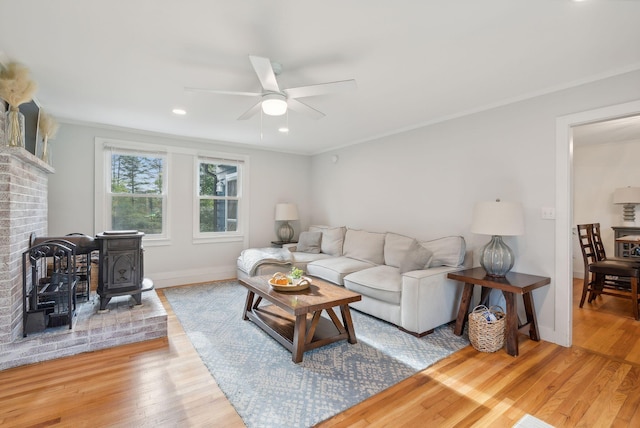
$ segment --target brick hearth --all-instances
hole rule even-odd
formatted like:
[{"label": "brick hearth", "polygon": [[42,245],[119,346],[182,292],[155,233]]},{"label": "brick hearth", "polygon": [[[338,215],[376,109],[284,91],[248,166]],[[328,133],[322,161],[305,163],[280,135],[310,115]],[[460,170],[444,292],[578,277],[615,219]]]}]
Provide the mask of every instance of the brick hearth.
[{"label": "brick hearth", "polygon": [[26,338],[20,337],[11,343],[0,345],[0,370],[23,365],[131,343],[159,338],[167,336],[167,314],[155,290],[143,293],[141,306],[135,306],[135,300],[130,296],[113,297],[107,306],[108,312],[99,312],[99,297],[93,293],[89,301],[79,302],[77,314],[74,318],[73,328],[69,330],[68,325],[46,329],[42,332],[29,334]]}]

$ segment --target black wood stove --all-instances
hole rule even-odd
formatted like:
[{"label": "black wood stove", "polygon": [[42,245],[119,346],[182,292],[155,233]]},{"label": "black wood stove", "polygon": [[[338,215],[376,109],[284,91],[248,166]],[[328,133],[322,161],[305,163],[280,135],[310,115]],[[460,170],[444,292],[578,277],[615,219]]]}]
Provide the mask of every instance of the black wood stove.
[{"label": "black wood stove", "polygon": [[145,233],[134,230],[119,230],[117,231],[105,231],[95,236],[100,253],[99,262],[99,276],[97,292],[100,297],[100,310],[104,311],[112,297],[126,295],[130,295],[134,298],[137,305],[141,305],[141,293],[153,289],[153,282],[148,278],[144,278],[144,269],[142,239]]}]

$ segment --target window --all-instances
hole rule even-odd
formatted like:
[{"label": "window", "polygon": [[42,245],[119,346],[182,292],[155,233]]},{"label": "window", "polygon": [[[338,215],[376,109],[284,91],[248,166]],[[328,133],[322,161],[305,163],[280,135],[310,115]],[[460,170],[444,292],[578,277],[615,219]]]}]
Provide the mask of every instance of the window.
[{"label": "window", "polygon": [[178,233],[182,239],[191,231],[192,244],[204,244],[233,242],[248,246],[248,210],[246,206],[249,193],[248,183],[249,157],[244,155],[201,150],[183,146],[130,141],[95,137],[95,211],[94,226],[97,233],[107,230],[139,230],[145,233],[144,240],[145,247],[174,245],[171,238],[172,233]]},{"label": "window", "polygon": [[167,203],[166,178],[166,157],[160,154],[144,152],[134,152],[116,149],[106,151],[110,173],[106,191],[108,207],[104,207],[111,212],[107,219],[110,229],[119,230],[138,230],[144,232],[150,238],[166,237],[166,207]]},{"label": "window", "polygon": [[240,185],[242,166],[241,162],[199,158],[197,162],[197,205],[196,209],[198,230],[197,235],[203,237],[230,236],[239,235],[242,231],[242,226],[239,215],[241,210],[241,185]]}]

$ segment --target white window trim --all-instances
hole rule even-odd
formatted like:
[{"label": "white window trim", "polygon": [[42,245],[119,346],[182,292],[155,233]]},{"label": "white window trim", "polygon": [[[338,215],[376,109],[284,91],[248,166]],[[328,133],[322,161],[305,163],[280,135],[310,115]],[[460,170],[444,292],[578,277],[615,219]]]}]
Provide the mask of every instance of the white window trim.
[{"label": "white window trim", "polygon": [[152,144],[97,137],[95,137],[95,207],[94,222],[95,234],[110,229],[110,210],[109,195],[106,191],[111,179],[109,170],[111,149],[140,154],[159,154],[165,159],[164,168],[163,185],[165,194],[163,198],[163,235],[147,235],[143,238],[145,246],[171,245],[170,235],[171,210],[169,182],[170,168],[170,156],[166,147]]},{"label": "white window trim", "polygon": [[[207,152],[199,152],[194,158],[194,169],[193,220],[193,244],[199,244],[229,242],[243,242],[244,247],[248,246],[249,199],[248,192],[249,159],[245,156],[230,155],[229,153]],[[212,163],[229,162],[237,163],[239,172],[238,177],[238,217],[239,229],[233,232],[200,232],[199,205],[199,198],[196,193],[199,192],[199,164],[203,161],[211,161]]]},{"label": "white window trim", "polygon": [[[192,244],[199,244],[233,242],[242,242],[243,247],[247,248],[249,244],[250,183],[250,159],[248,155],[241,155],[224,152],[201,150],[170,145],[161,145],[128,141],[102,137],[96,137],[94,157],[95,169],[95,209],[94,220],[95,234],[105,230],[105,217],[111,214],[105,211],[105,193],[106,187],[105,180],[110,180],[110,177],[105,176],[104,150],[105,146],[112,147],[120,147],[124,149],[138,149],[148,151],[163,152],[167,154],[167,186],[170,182],[169,178],[172,174],[170,164],[172,154],[182,154],[192,156],[197,164],[197,158],[203,158],[220,159],[239,162],[243,162],[243,173],[241,179],[241,186],[239,190],[243,196],[243,205],[238,216],[238,220],[243,225],[242,233],[232,237],[227,236],[211,237],[193,237]],[[166,232],[167,238],[163,240],[148,240],[145,236],[144,240],[145,246],[171,245],[170,227],[172,220],[173,203],[169,194],[166,216],[167,226]],[[195,194],[191,197],[195,199]]]}]

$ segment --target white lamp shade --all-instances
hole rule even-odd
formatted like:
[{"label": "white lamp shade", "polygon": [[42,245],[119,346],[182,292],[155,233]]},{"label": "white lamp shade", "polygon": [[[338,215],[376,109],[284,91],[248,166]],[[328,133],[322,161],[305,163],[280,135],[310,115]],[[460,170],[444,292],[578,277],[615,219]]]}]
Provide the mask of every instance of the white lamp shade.
[{"label": "white lamp shade", "polygon": [[275,221],[283,221],[298,220],[298,212],[296,204],[288,203],[281,203],[276,205],[275,216]]},{"label": "white lamp shade", "polygon": [[627,187],[615,189],[614,193],[613,200],[615,204],[640,204],[640,187]]},{"label": "white lamp shade", "polygon": [[264,113],[271,116],[279,116],[285,114],[287,110],[287,102],[285,97],[279,94],[269,94],[264,96],[261,106]]},{"label": "white lamp shade", "polygon": [[524,215],[521,203],[496,201],[494,202],[479,202],[475,204],[473,214],[471,229],[472,233],[488,235],[509,236],[521,235],[524,234]]}]

